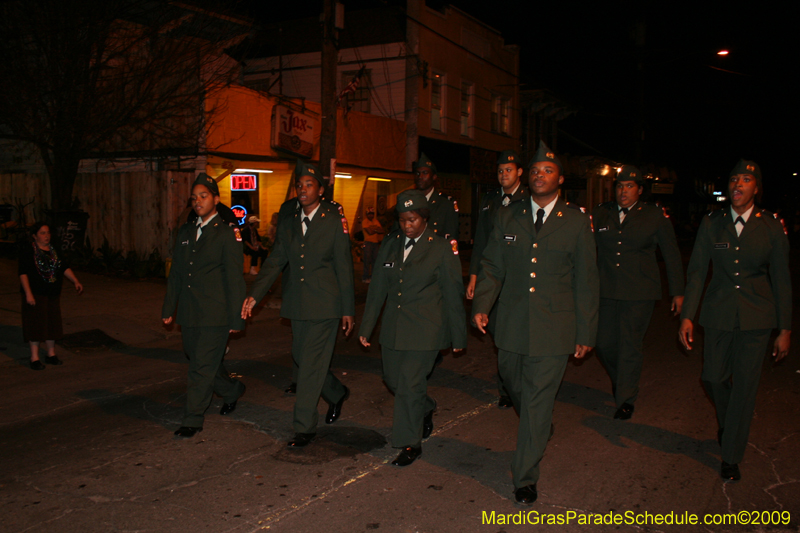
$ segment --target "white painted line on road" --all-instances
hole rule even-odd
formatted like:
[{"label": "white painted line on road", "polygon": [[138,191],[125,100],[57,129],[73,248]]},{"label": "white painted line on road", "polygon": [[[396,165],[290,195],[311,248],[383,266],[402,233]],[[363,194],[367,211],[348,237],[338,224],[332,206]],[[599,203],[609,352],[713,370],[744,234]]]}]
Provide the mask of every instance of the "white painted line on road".
[{"label": "white painted line on road", "polygon": [[[362,470],[339,485],[327,491],[313,497],[308,498],[300,504],[296,504],[273,511],[270,515],[263,519],[258,520],[258,528],[251,530],[253,533],[262,530],[268,530],[282,520],[306,508],[315,502],[321,501],[345,487],[361,480],[380,469],[389,463],[388,457],[380,463],[372,465]],[[431,435],[437,435],[450,429],[480,414],[497,405],[496,401],[487,404],[481,405],[445,423],[434,431]]]}]

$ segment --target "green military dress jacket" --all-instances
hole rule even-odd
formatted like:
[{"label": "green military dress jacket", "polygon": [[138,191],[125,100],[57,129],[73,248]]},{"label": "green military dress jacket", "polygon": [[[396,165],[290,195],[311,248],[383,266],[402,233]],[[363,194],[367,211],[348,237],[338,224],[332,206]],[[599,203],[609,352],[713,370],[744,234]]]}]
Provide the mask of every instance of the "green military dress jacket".
[{"label": "green military dress jacket", "polygon": [[[278,224],[284,220],[293,218],[295,214],[300,207],[299,201],[295,198],[291,198],[282,203],[279,209]],[[321,198],[320,203],[324,205],[328,205],[332,206],[336,209],[343,215],[343,212],[340,204],[334,201]]]},{"label": "green military dress jacket", "polygon": [[593,211],[594,228],[597,245],[601,297],[619,300],[658,300],[662,299],[661,277],[656,258],[656,246],[660,247],[665,264],[671,296],[683,296],[684,286],[683,265],[673,227],[661,208],[639,201],[626,216],[623,222],[619,222],[618,204],[614,201],[602,204]]},{"label": "green military dress jacket", "polygon": [[467,325],[463,299],[464,288],[457,250],[447,241],[436,237],[429,224],[409,253],[408,258],[403,262],[405,235],[400,232],[391,233],[382,241],[375,264],[359,335],[369,339],[385,301],[379,344],[390,349],[400,351],[416,351],[439,350],[451,347],[458,349],[467,347]]},{"label": "green military dress jacket", "polygon": [[[469,272],[470,275],[477,275],[479,270],[481,258],[492,232],[494,218],[497,212],[503,205],[503,190],[502,187],[485,194],[481,201],[478,221],[477,221]],[[517,190],[511,197],[509,204],[521,199],[527,190],[521,183]]]},{"label": "green military dress jacket", "polygon": [[772,213],[755,206],[739,237],[736,232],[729,207],[711,213],[703,218],[697,236],[687,272],[686,292],[681,318],[694,320],[705,284],[709,263],[713,263],[713,275],[705,294],[699,322],[702,326],[731,332],[736,326],[736,316],[741,330],[770,329],[774,328],[791,330],[792,313],[791,284],[789,265],[789,243],[781,223]]},{"label": "green military dress jacket", "polygon": [[483,254],[473,302],[473,314],[488,314],[496,299],[498,303],[494,340],[499,349],[519,354],[535,356],[554,356],[574,353],[576,344],[594,346],[596,338],[599,292],[595,245],[589,217],[578,208],[558,199],[539,232],[535,231],[530,197],[527,192],[524,198],[498,211],[493,232]]},{"label": "green military dress jacket", "polygon": [[264,297],[281,272],[286,267],[282,281],[282,302],[280,315],[284,318],[295,320],[321,320],[355,315],[353,262],[347,222],[337,207],[322,201],[304,236],[302,229],[302,210],[298,204],[292,217],[287,217],[279,222],[273,250],[263,264],[250,292],[257,302]]},{"label": "green military dress jacket", "polygon": [[241,240],[236,230],[225,224],[217,214],[203,229],[199,240],[195,241],[197,227],[194,222],[184,224],[179,230],[176,240],[166,294],[162,309],[162,318],[171,317],[177,308],[176,322],[187,327],[226,326],[234,330],[243,330],[246,324],[241,318],[241,307],[245,297],[246,287],[243,277],[243,258]]},{"label": "green military dress jacket", "polygon": [[450,196],[446,195],[435,189],[434,189],[429,201],[430,216],[428,224],[435,234],[448,240],[453,239],[459,240],[459,219],[457,203]]}]

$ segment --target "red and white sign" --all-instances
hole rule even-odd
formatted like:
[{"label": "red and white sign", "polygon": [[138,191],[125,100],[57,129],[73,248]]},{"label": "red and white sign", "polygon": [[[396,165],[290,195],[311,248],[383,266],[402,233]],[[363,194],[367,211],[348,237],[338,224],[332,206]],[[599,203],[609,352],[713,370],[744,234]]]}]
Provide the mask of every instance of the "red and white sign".
[{"label": "red and white sign", "polygon": [[295,110],[282,106],[275,106],[273,110],[272,123],[272,133],[271,144],[272,148],[284,151],[307,158],[313,157],[315,134],[319,126],[319,121],[315,118],[303,114]]},{"label": "red and white sign", "polygon": [[257,188],[257,176],[254,174],[231,174],[231,191],[255,191]]}]

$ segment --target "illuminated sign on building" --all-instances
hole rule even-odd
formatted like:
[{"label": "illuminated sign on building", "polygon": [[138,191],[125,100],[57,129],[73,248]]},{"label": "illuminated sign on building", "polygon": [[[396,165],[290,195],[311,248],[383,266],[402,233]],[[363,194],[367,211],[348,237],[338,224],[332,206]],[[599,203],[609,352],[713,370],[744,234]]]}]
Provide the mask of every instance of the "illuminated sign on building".
[{"label": "illuminated sign on building", "polygon": [[257,188],[257,176],[254,174],[231,174],[231,191],[255,191]]},{"label": "illuminated sign on building", "polygon": [[318,119],[283,106],[274,106],[272,120],[272,131],[271,144],[272,148],[281,150],[307,158],[313,157],[314,149],[314,139],[319,123]]},{"label": "illuminated sign on building", "polygon": [[247,209],[243,206],[239,205],[235,205],[230,208],[238,220],[239,225],[243,225],[248,214]]}]

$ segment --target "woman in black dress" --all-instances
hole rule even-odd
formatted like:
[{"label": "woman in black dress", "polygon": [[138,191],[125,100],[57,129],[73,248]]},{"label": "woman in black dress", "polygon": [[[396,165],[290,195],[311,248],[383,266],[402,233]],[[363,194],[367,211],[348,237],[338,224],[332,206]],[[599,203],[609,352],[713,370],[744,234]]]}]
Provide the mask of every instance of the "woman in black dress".
[{"label": "woman in black dress", "polygon": [[63,336],[60,306],[60,295],[64,276],[73,284],[79,295],[84,289],[73,272],[50,244],[51,235],[49,225],[40,221],[31,228],[32,244],[23,248],[19,261],[19,273],[21,285],[23,337],[30,344],[31,354],[30,366],[34,371],[46,368],[39,357],[39,344],[45,341],[47,348],[46,364],[61,365],[62,361],[55,355],[55,341]]}]

